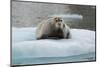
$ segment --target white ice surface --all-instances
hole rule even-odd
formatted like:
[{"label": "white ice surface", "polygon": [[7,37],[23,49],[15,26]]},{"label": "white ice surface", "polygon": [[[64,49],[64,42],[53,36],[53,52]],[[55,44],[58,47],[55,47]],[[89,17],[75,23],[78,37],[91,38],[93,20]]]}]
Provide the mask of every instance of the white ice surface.
[{"label": "white ice surface", "polygon": [[55,15],[51,15],[51,17],[58,17],[56,16],[60,17],[68,19],[66,20],[71,19],[71,20],[74,19],[78,19],[76,20],[81,19],[83,19],[83,16],[78,14],[63,14],[57,15],[59,14]]},{"label": "white ice surface", "polygon": [[71,39],[62,39],[58,40],[48,39],[40,40],[36,40],[36,35],[35,37],[36,33],[35,35],[36,28],[13,28],[12,31],[12,54],[13,56],[11,57],[16,58],[20,58],[35,57],[61,57],[70,56],[84,54],[88,53],[95,52],[95,32],[93,31],[81,29],[71,29],[71,33],[72,37]]}]

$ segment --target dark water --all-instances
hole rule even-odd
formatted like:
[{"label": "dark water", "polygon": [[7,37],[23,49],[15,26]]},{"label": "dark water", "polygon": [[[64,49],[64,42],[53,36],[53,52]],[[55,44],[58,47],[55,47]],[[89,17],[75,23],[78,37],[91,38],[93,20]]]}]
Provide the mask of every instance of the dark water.
[{"label": "dark water", "polygon": [[[37,26],[37,24],[41,22],[43,20],[49,18],[47,17],[53,15],[58,14],[56,15],[63,14],[63,15],[70,14],[78,14],[83,16],[83,19],[81,20],[73,20],[72,18],[72,21],[67,21],[66,23],[72,28],[79,28],[93,30],[95,31],[96,29],[95,30],[96,26],[96,8],[95,6],[83,5],[74,5],[56,4],[44,3],[24,2],[16,1],[12,1],[12,26],[15,27],[33,27]],[[67,20],[66,18],[65,21]]]}]

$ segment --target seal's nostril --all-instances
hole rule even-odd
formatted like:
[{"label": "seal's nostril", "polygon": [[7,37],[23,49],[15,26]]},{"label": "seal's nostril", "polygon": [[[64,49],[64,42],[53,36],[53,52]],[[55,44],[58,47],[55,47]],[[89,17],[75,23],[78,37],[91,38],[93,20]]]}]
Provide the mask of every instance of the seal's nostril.
[{"label": "seal's nostril", "polygon": [[58,23],[59,26],[62,24]]}]

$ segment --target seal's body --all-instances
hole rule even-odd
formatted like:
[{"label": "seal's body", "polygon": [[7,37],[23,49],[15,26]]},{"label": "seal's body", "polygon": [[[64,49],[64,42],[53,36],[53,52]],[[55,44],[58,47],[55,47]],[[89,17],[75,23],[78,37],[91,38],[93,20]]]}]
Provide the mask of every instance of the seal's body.
[{"label": "seal's body", "polygon": [[68,38],[66,39],[70,38],[70,29],[63,21],[60,17],[54,17],[56,18],[51,18],[47,20],[45,20],[40,23],[39,24],[37,27],[37,34],[36,32],[37,36],[37,39],[59,39]]}]

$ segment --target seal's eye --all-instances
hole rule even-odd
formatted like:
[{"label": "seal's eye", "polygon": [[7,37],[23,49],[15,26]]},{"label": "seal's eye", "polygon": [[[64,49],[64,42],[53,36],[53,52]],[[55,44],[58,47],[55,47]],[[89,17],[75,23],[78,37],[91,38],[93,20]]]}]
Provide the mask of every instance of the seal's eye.
[{"label": "seal's eye", "polygon": [[59,17],[57,17],[53,19],[57,22],[62,22],[62,19]]},{"label": "seal's eye", "polygon": [[55,21],[58,22],[57,18]]},{"label": "seal's eye", "polygon": [[60,19],[60,22],[62,22],[62,19]]},{"label": "seal's eye", "polygon": [[62,19],[56,19],[56,22],[62,22]]}]

